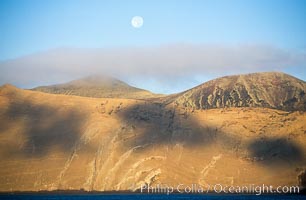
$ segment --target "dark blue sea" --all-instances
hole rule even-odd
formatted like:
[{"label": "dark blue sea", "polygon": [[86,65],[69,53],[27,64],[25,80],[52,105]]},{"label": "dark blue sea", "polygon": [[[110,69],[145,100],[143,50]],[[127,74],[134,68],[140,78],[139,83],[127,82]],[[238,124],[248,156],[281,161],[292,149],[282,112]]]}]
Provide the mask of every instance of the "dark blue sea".
[{"label": "dark blue sea", "polygon": [[128,200],[160,200],[158,199],[167,200],[176,200],[174,199],[183,200],[214,200],[218,199],[223,200],[254,200],[252,199],[261,200],[273,200],[284,199],[293,200],[306,199],[306,196],[298,195],[258,195],[260,196],[252,195],[201,195],[179,194],[173,194],[169,195],[163,194],[154,194],[150,195],[146,194],[103,194],[80,194],[76,195],[68,194],[35,194],[37,195],[29,194],[20,194],[16,195],[0,195],[0,199],[17,200],[70,200],[74,199],[79,200],[123,200],[121,199]]}]

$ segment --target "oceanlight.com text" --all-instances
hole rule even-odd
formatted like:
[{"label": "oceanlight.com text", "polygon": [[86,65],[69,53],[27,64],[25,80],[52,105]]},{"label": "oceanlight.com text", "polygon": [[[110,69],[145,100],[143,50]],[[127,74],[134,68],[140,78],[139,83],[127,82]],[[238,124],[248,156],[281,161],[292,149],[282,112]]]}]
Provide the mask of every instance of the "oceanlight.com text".
[{"label": "oceanlight.com text", "polygon": [[299,186],[276,186],[261,184],[263,185],[257,185],[253,184],[242,186],[224,185],[220,184],[208,185],[203,186],[198,184],[190,184],[192,185],[180,184],[174,186],[166,184],[157,184],[153,186],[147,184],[141,185],[140,192],[143,193],[154,194],[154,193],[158,194],[162,194],[183,193],[190,193],[199,194],[203,193],[232,194],[254,194],[258,195],[265,194],[299,194],[300,190]]}]

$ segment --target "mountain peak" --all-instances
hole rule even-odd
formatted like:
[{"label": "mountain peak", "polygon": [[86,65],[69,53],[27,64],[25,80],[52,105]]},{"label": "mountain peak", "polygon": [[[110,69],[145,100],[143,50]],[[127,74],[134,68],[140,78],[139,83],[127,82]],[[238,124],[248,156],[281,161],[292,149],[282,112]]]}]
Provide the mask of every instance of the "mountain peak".
[{"label": "mountain peak", "polygon": [[115,78],[110,76],[100,75],[92,75],[79,79],[74,80],[67,83],[68,85],[83,86],[97,87],[98,86],[105,86],[103,87],[114,85],[129,86],[129,85]]},{"label": "mountain peak", "polygon": [[19,89],[13,85],[9,84],[5,84],[1,86],[0,87],[0,91],[14,91]]},{"label": "mountain peak", "polygon": [[152,93],[146,90],[145,90],[131,86],[126,83],[115,78],[109,76],[99,75],[93,75],[83,78],[75,80],[62,84],[52,85],[48,86],[44,86],[33,88],[33,90],[49,93],[60,94],[72,95],[89,97],[102,98],[122,98],[139,99],[156,97],[161,96]]},{"label": "mountain peak", "polygon": [[176,96],[173,100],[180,104],[198,109],[224,108],[227,107],[264,107],[290,111],[293,110],[306,110],[306,83],[303,81],[287,74],[280,72],[262,72],[260,73],[256,73],[228,76],[219,78],[209,81],[189,90],[186,91]]}]

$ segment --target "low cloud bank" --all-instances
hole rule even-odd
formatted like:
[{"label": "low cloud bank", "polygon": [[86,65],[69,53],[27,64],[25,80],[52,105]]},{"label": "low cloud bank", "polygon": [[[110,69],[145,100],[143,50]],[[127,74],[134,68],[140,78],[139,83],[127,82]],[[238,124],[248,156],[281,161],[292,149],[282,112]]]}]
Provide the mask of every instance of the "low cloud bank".
[{"label": "low cloud bank", "polygon": [[73,79],[95,74],[99,74],[110,75],[128,82],[136,86],[162,93],[178,92],[199,83],[204,80],[218,76],[241,73],[246,73],[264,71],[290,71],[290,68],[295,67],[306,68],[306,53],[302,51],[287,50],[271,46],[257,45],[224,46],[220,45],[196,45],[178,44],[176,45],[168,45],[157,47],[114,48],[100,49],[61,48],[39,53],[0,63],[0,84],[10,83],[20,87],[33,87],[39,85],[44,85],[68,81]]}]

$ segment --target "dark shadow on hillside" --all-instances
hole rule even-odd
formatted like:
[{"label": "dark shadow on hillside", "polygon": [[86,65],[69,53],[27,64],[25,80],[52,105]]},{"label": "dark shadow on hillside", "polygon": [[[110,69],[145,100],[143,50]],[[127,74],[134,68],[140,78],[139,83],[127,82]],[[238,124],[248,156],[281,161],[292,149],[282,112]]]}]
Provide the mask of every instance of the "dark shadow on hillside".
[{"label": "dark shadow on hillside", "polygon": [[[173,106],[167,106],[161,103],[155,102],[143,101],[145,102],[123,109],[119,114],[121,118],[130,128],[124,127],[120,136],[127,148],[131,148],[140,146],[144,149],[160,145],[174,145],[178,143],[186,147],[203,146],[209,146],[217,143],[222,145],[222,147],[228,151],[234,152],[238,157],[245,158],[244,150],[249,150],[248,160],[261,160],[259,158],[264,158],[264,162],[260,162],[268,166],[272,164],[299,163],[305,160],[303,157],[301,147],[285,138],[267,139],[263,141],[259,140],[252,141],[251,144],[241,144],[241,139],[234,136],[230,133],[223,132],[215,127],[204,124],[200,124],[192,118],[192,110],[187,108],[181,108]],[[139,135],[132,135],[136,133]]]},{"label": "dark shadow on hillside", "polygon": [[[66,152],[70,152],[75,144],[81,136],[81,129],[84,119],[84,115],[78,111],[70,109],[63,111],[59,111],[60,108],[51,107],[44,105],[35,104],[35,105],[28,101],[22,101],[20,102],[14,102],[9,105],[4,114],[5,117],[9,118],[9,121],[16,121],[16,123],[23,123],[22,129],[19,130],[25,139],[25,143],[19,149],[11,148],[6,150],[6,156],[12,156],[13,154],[17,154],[29,156],[44,156],[52,148],[57,148],[61,151]],[[0,132],[3,134],[15,127],[14,124],[1,124]],[[20,127],[20,124],[16,125]]]},{"label": "dark shadow on hillside", "polygon": [[[145,148],[157,145],[164,145],[162,144],[170,145],[181,144],[186,147],[190,147],[200,145],[210,146],[214,141],[218,140],[230,148],[234,149],[234,146],[239,143],[239,139],[234,138],[229,134],[224,133],[215,127],[207,126],[207,124],[200,124],[192,118],[193,110],[188,108],[181,108],[173,106],[167,106],[161,103],[145,101],[138,104],[124,109],[119,114],[121,118],[125,123],[132,127],[132,131],[122,131],[122,139],[126,133],[126,138],[131,138],[124,143],[129,147],[142,146]],[[139,135],[132,135],[132,132],[138,132]],[[133,131],[137,129],[139,131]]]},{"label": "dark shadow on hillside", "polygon": [[256,159],[261,161],[262,164],[280,164],[284,162],[288,163],[299,163],[304,161],[305,159],[303,155],[303,153],[300,147],[295,143],[285,138],[264,138],[266,139],[261,139],[253,141],[249,144],[248,149],[250,152],[252,157]]},{"label": "dark shadow on hillside", "polygon": [[[241,138],[234,137],[231,133],[224,132],[206,124],[200,124],[192,118],[193,109],[178,107],[173,104],[167,106],[157,101],[140,101],[135,105],[121,109],[117,114],[125,126],[118,130],[119,134],[118,140],[122,140],[124,145],[128,149],[138,147],[144,149],[165,144],[171,146],[180,144],[186,147],[201,146],[210,146],[217,143],[222,145],[226,150],[234,152],[243,157],[240,153],[241,148],[247,148],[251,160],[259,160],[260,163],[269,165],[274,163],[281,164],[287,162],[296,163],[305,162],[302,152],[301,147],[285,138],[258,140],[253,141],[246,147],[241,145]],[[64,152],[70,152],[74,146],[79,140],[82,134],[82,127],[86,118],[81,112],[73,109],[68,109],[63,112],[57,108],[39,104],[34,105],[30,102],[26,101],[11,103],[7,109],[3,109],[5,113],[3,115],[11,121],[17,121],[23,120],[25,128],[21,130],[23,135],[22,136],[27,138],[26,142],[20,149],[8,148],[7,155],[20,154],[28,156],[45,156],[51,148],[57,148]],[[0,133],[4,133],[14,127],[10,124],[4,124],[0,120]]]}]

